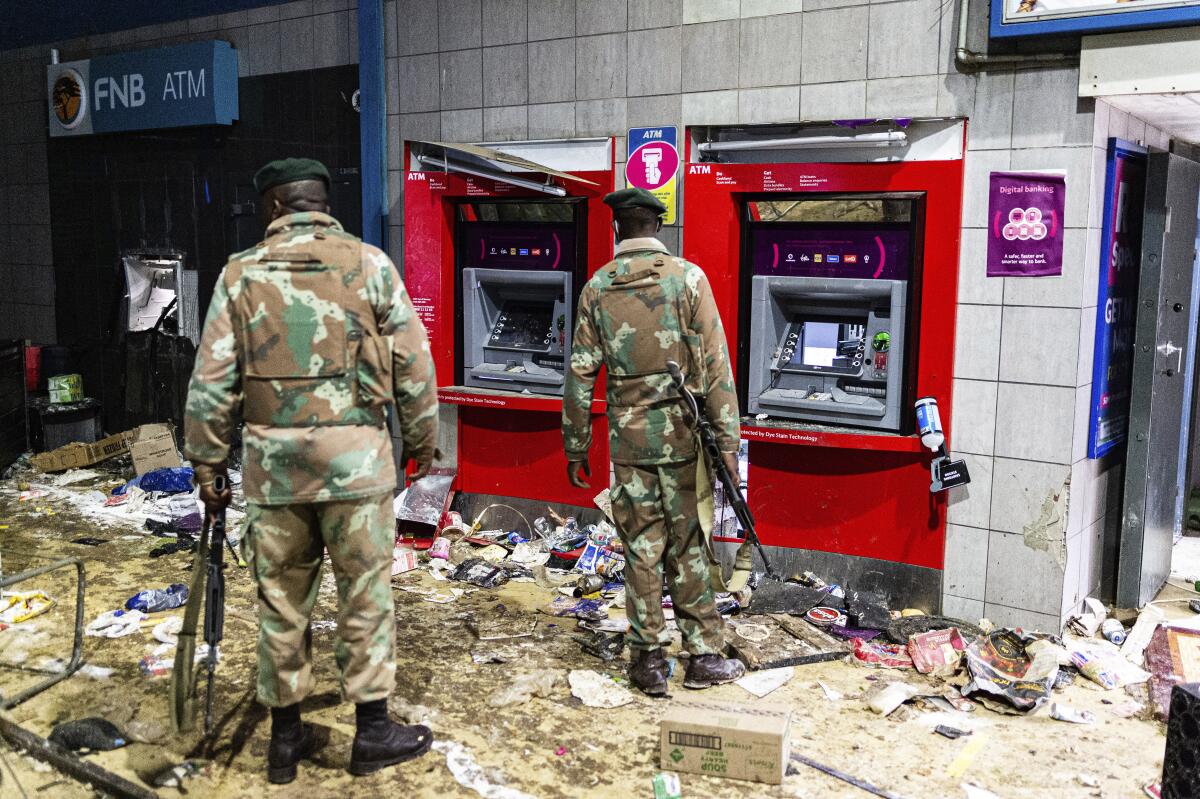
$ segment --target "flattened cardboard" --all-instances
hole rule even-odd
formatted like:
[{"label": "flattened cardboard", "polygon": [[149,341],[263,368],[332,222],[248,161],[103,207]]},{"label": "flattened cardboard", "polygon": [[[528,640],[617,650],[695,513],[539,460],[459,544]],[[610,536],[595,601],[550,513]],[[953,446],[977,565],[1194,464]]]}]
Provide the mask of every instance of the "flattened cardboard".
[{"label": "flattened cardboard", "polygon": [[130,446],[130,452],[136,474],[140,476],[155,469],[180,467],[181,463],[171,427],[166,424],[147,424],[135,429],[133,442]]},{"label": "flattened cardboard", "polygon": [[49,452],[35,454],[31,458],[32,465],[40,471],[50,473],[88,466],[128,452],[133,432],[126,432],[110,436],[93,443],[87,444],[78,442],[69,444]]},{"label": "flattened cardboard", "polygon": [[180,466],[171,428],[165,424],[149,424],[107,437],[93,443],[74,442],[49,452],[36,454],[31,457],[31,464],[41,472],[51,473],[90,466],[113,457],[130,453],[132,448],[141,447],[133,456],[135,469],[139,475],[156,468]]},{"label": "flattened cardboard", "polygon": [[713,702],[682,701],[674,704],[663,718],[660,729],[660,764],[663,769],[774,784],[782,783],[790,755],[790,734],[791,710]]}]

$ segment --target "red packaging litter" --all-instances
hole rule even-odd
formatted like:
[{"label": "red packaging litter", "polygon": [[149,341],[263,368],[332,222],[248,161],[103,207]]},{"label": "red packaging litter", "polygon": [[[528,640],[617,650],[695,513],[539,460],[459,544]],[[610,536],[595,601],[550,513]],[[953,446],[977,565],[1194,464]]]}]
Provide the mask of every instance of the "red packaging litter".
[{"label": "red packaging litter", "polygon": [[856,637],[853,641],[853,655],[860,664],[872,667],[895,668],[913,668],[914,664],[905,646],[872,641],[867,641]]},{"label": "red packaging litter", "polygon": [[958,629],[953,628],[934,630],[911,636],[908,645],[908,651],[914,666],[919,672],[927,674],[932,673],[942,676],[951,676],[957,669],[966,646]]}]

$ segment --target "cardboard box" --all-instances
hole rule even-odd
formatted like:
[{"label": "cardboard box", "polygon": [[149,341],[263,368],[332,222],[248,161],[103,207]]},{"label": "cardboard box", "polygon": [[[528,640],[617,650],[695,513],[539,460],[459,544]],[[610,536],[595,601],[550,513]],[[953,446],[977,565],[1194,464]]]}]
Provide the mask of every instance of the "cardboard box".
[{"label": "cardboard box", "polygon": [[48,386],[50,401],[55,404],[77,402],[83,399],[81,375],[77,374],[51,376],[48,380]]},{"label": "cardboard box", "polygon": [[149,424],[135,428],[133,441],[130,445],[130,452],[135,472],[139,476],[156,469],[180,467],[181,463],[171,427],[166,424]]},{"label": "cardboard box", "polygon": [[50,473],[90,466],[113,457],[133,452],[134,466],[138,476],[153,469],[180,466],[171,428],[165,424],[149,424],[101,439],[93,443],[71,443],[49,452],[36,454],[31,457],[31,464],[40,471]]},{"label": "cardboard box", "polygon": [[33,466],[43,472],[59,472],[74,468],[82,468],[128,452],[132,436],[130,431],[104,438],[93,443],[72,443],[48,452],[35,454],[30,459]]},{"label": "cardboard box", "polygon": [[391,575],[394,576],[411,571],[417,567],[417,556],[415,551],[412,547],[406,546],[395,546],[393,552],[393,562]]},{"label": "cardboard box", "polygon": [[789,761],[791,711],[715,702],[683,701],[673,704],[661,722],[660,745],[660,764],[663,769],[777,784],[782,782]]}]

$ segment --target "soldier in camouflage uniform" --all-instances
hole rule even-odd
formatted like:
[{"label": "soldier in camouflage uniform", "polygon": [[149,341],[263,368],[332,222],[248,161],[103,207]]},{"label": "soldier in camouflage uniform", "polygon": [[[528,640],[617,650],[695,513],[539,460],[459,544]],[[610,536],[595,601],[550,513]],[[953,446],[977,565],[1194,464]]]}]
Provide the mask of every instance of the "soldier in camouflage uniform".
[{"label": "soldier in camouflage uniform", "polygon": [[740,431],[738,407],[724,332],[707,279],[699,266],[672,256],[656,237],[666,208],[647,191],[627,188],[604,198],[613,209],[618,243],[615,259],[597,272],[582,289],[564,398],[563,433],[570,481],[585,488],[591,439],[590,412],[594,383],[601,365],[606,366],[607,410],[615,484],[611,490],[612,514],[626,550],[626,607],[631,626],[626,639],[633,653],[630,679],[646,694],[659,697],[667,692],[667,668],[663,647],[670,642],[661,605],[664,567],[678,627],[690,656],[684,686],[694,689],[736,680],[744,673],[742,663],[722,658],[723,631],[710,582],[710,569],[716,567],[697,513],[697,459],[702,456],[686,423],[666,366],[669,360],[680,364],[718,434],[722,455],[735,473]]},{"label": "soldier in camouflage uniform", "polygon": [[406,457],[415,461],[417,476],[427,473],[434,455],[437,426],[436,380],[426,334],[394,265],[384,253],[347,233],[328,212],[329,175],[324,166],[307,158],[268,163],[254,178],[263,203],[267,237],[257,246],[231,257],[216,284],[189,389],[185,427],[186,451],[210,515],[228,504],[229,494],[214,491],[214,475],[225,472],[230,438],[238,422],[244,423],[244,489],[248,504],[243,549],[257,582],[259,602],[258,699],[273,710],[267,775],[273,783],[291,782],[298,763],[320,745],[315,729],[300,721],[299,704],[312,690],[310,615],[317,597],[322,556],[329,550],[340,604],[335,651],[344,695],[358,706],[350,771],[363,775],[428,751],[432,740],[428,727],[398,725],[388,719],[386,701],[394,686],[394,609],[389,580],[395,529],[391,501],[397,478],[386,420],[387,406],[394,404]]}]

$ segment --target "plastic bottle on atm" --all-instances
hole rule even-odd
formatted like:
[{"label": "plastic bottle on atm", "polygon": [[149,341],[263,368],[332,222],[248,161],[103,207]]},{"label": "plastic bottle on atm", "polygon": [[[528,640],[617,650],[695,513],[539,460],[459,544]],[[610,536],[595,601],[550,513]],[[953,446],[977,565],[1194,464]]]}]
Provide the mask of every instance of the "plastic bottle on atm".
[{"label": "plastic bottle on atm", "polygon": [[935,452],[942,448],[945,441],[936,398],[932,397],[922,397],[915,402],[915,407],[918,431],[923,445]]}]

